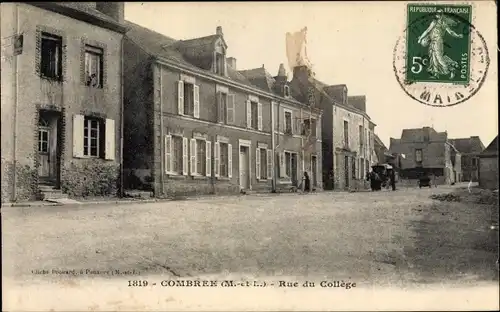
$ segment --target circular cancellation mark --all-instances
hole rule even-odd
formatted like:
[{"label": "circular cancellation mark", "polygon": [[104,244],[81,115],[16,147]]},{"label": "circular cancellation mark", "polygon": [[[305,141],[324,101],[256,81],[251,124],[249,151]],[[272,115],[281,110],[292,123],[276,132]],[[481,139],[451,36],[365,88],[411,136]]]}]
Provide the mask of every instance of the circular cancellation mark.
[{"label": "circular cancellation mark", "polygon": [[446,107],[463,103],[477,93],[485,81],[490,61],[487,47],[484,38],[471,23],[472,7],[467,5],[457,5],[409,4],[407,8],[407,28],[395,45],[393,57],[393,68],[398,82],[403,90],[413,99],[423,104],[436,107]]}]

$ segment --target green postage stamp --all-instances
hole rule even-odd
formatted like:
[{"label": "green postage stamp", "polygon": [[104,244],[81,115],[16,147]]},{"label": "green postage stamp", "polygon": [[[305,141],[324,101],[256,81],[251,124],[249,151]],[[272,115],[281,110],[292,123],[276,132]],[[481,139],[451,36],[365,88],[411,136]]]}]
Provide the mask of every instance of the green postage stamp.
[{"label": "green postage stamp", "polygon": [[436,5],[432,6],[417,4],[408,4],[407,21],[408,28],[407,35],[407,69],[406,77],[407,81],[469,83],[470,55],[470,33],[468,29],[471,24],[472,7],[467,5]]},{"label": "green postage stamp", "polygon": [[487,47],[483,38],[479,32],[473,25],[473,5],[455,1],[449,4],[441,2],[435,4],[431,3],[409,3],[406,8],[406,30],[399,39],[394,50],[394,69],[398,82],[406,93],[412,98],[424,104],[434,106],[451,106],[464,102],[476,93],[480,88],[485,79],[489,64],[489,59]]}]

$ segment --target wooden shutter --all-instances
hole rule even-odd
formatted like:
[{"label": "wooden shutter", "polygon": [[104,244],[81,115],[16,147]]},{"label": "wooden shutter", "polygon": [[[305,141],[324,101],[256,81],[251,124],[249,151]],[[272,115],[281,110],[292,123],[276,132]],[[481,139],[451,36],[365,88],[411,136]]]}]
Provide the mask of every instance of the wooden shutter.
[{"label": "wooden shutter", "polygon": [[188,139],[184,137],[182,138],[183,142],[182,149],[183,156],[182,163],[183,163],[182,172],[183,175],[188,175]]},{"label": "wooden shutter", "polygon": [[105,122],[105,159],[108,160],[114,160],[115,158],[115,150],[116,152],[115,145],[116,140],[115,135],[115,121],[112,119],[106,119]]},{"label": "wooden shutter", "polygon": [[286,177],[286,167],[285,154],[286,153],[282,152],[279,154],[280,166],[280,177],[282,178]]},{"label": "wooden shutter", "polygon": [[220,167],[220,146],[219,142],[214,142],[214,160],[215,158],[214,165],[214,173],[215,177],[219,177]]},{"label": "wooden shutter", "polygon": [[184,115],[184,83],[183,81],[179,81],[177,82],[178,92],[178,114],[180,115]]},{"label": "wooden shutter", "polygon": [[294,116],[293,111],[290,111],[291,121],[291,134],[292,134],[296,133],[294,128],[295,128]]},{"label": "wooden shutter", "polygon": [[206,174],[204,174],[208,177],[212,176],[211,175],[211,143],[210,141],[206,141]]},{"label": "wooden shutter", "polygon": [[227,144],[228,146],[228,177],[231,178],[232,176],[232,146],[231,144]]},{"label": "wooden shutter", "polygon": [[199,86],[197,85],[193,85],[193,92],[194,106],[193,115],[195,118],[199,118],[200,109],[199,92]]},{"label": "wooden shutter", "polygon": [[172,171],[172,160],[173,162],[172,155],[172,140],[171,135],[165,135],[165,147],[164,145],[165,151],[163,152],[165,152],[164,156],[165,156],[164,160],[165,172],[168,173]]},{"label": "wooden shutter", "polygon": [[246,116],[247,128],[251,128],[251,123],[252,119],[251,112],[251,102],[252,101],[248,100],[246,102],[246,110],[247,114]]},{"label": "wooden shutter", "polygon": [[260,175],[261,164],[260,153],[260,148],[257,148],[256,151],[255,160],[256,158],[256,179],[260,179],[261,178]]},{"label": "wooden shutter", "polygon": [[258,104],[258,130],[262,130],[263,123],[262,116],[262,103],[258,103],[257,106]]},{"label": "wooden shutter", "polygon": [[273,156],[272,151],[271,149],[267,149],[267,177],[268,179],[272,179],[273,175],[273,164],[272,166]]},{"label": "wooden shutter", "polygon": [[82,115],[74,115],[73,118],[73,156],[79,158],[84,156],[84,116]]},{"label": "wooden shutter", "polygon": [[223,123],[224,119],[224,109],[222,103],[222,98],[223,94],[220,92],[218,92],[217,95],[217,116],[218,122]]},{"label": "wooden shutter", "polygon": [[227,123],[230,124],[235,122],[235,96],[234,94],[230,94],[229,96],[228,94],[227,105]]},{"label": "wooden shutter", "polygon": [[194,138],[191,139],[190,150],[190,169],[191,175],[195,175],[197,172],[197,154],[196,147],[197,149],[196,139]]}]

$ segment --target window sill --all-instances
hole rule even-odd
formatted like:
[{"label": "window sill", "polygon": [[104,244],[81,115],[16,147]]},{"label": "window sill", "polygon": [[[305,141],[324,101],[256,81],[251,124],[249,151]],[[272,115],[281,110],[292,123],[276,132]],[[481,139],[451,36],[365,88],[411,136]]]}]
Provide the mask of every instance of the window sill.
[{"label": "window sill", "polygon": [[280,179],[279,182],[281,184],[292,184],[292,181],[288,179]]},{"label": "window sill", "polygon": [[197,174],[193,175],[191,175],[192,179],[195,180],[203,180],[210,179],[210,176],[201,175]]},{"label": "window sill", "polygon": [[215,178],[218,180],[225,181],[229,181],[232,179],[228,177],[219,177],[221,176]]},{"label": "window sill", "polygon": [[39,76],[41,77],[39,78],[52,82],[54,82],[61,83],[61,85],[63,81],[62,77],[54,77],[44,76],[43,74]]},{"label": "window sill", "polygon": [[103,90],[103,86],[98,86],[96,87],[88,85],[85,85],[86,88],[91,89],[99,90]]},{"label": "window sill", "polygon": [[262,183],[266,183],[270,181],[270,179],[257,179],[257,182]]},{"label": "window sill", "polygon": [[178,173],[172,172],[170,172],[166,174],[169,178],[178,179],[185,179],[186,177],[185,175]]},{"label": "window sill", "polygon": [[79,156],[75,157],[75,156],[72,158],[81,159],[100,159],[105,160],[105,159],[99,156],[95,156],[83,155],[84,156]]}]

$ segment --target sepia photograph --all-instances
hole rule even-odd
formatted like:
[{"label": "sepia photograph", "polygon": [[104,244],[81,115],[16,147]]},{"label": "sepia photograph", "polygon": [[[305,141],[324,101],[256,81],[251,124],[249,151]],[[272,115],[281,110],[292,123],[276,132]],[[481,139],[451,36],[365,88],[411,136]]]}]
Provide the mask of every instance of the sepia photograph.
[{"label": "sepia photograph", "polygon": [[2,311],[332,311],[499,310],[498,87],[498,1],[416,1],[176,2],[1,2],[1,177]]}]

